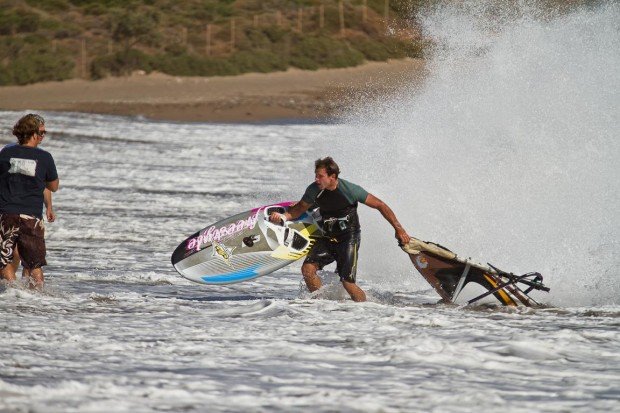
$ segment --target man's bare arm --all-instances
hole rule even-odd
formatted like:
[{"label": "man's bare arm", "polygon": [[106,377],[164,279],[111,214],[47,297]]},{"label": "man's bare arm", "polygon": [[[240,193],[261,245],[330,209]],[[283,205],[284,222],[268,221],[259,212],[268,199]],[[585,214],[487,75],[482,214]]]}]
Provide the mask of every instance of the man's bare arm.
[{"label": "man's bare arm", "polygon": [[52,199],[52,194],[50,190],[46,188],[44,190],[44,203],[46,210],[46,215],[48,222],[54,222],[56,217],[56,216],[53,210]]},{"label": "man's bare arm", "polygon": [[371,194],[368,194],[365,203],[368,206],[379,211],[387,221],[391,224],[395,231],[395,236],[401,244],[406,244],[410,241],[410,237],[399,222],[391,208],[388,205],[378,198]]},{"label": "man's bare arm", "polygon": [[46,182],[46,188],[52,192],[56,192],[58,190],[59,184],[59,179],[57,179],[53,181]]},{"label": "man's bare arm", "polygon": [[274,222],[278,222],[283,219],[286,221],[295,219],[301,216],[305,212],[307,211],[311,204],[307,203],[302,200],[290,207],[288,211],[282,214],[275,212],[270,215],[270,221]]}]

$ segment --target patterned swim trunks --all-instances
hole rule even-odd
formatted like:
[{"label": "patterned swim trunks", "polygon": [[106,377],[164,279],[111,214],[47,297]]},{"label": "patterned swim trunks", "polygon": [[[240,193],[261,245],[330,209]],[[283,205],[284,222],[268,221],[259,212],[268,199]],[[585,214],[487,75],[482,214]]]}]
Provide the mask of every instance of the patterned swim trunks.
[{"label": "patterned swim trunks", "polygon": [[44,237],[44,226],[42,220],[32,216],[20,214],[0,214],[0,268],[4,268],[9,263],[13,260],[15,247],[19,247],[19,252],[24,268],[31,269],[35,269],[46,265],[46,249]]}]

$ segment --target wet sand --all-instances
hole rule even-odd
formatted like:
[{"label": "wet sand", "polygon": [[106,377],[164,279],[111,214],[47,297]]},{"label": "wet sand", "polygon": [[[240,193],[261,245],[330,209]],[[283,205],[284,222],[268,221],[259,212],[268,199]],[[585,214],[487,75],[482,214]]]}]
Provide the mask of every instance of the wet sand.
[{"label": "wet sand", "polygon": [[131,76],[119,78],[110,78],[94,81],[76,79],[60,82],[47,82],[23,86],[0,86],[0,110],[26,110],[65,111],[137,116],[160,120],[186,121],[242,122],[272,121],[290,119],[324,120],[335,117],[360,100],[391,95],[407,85],[418,84],[424,75],[424,62],[420,59],[406,59],[386,62],[373,62],[352,68],[305,71],[292,69],[287,71],[264,74],[255,73],[229,77],[178,77],[155,73],[148,74],[136,73]]}]

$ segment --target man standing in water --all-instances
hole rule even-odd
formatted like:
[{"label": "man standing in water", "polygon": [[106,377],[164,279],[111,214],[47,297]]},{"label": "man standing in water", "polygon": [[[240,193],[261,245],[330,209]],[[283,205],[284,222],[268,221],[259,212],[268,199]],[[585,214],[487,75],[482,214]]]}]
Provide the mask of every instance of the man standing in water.
[{"label": "man standing in water", "polygon": [[[53,210],[52,201],[52,194],[49,189],[45,188],[44,193],[44,203],[48,222],[54,222],[56,218],[56,214]],[[16,245],[13,251],[13,258],[12,262],[7,265],[13,267],[7,271],[15,272],[16,273],[19,267],[21,260],[18,250]],[[27,280],[29,284],[33,283],[30,277],[30,272],[28,269],[24,268],[22,272],[22,279]],[[17,143],[10,143],[0,150],[0,152],[6,148],[18,145]]]},{"label": "man standing in water", "polygon": [[0,152],[0,267],[3,278],[8,281],[15,281],[15,266],[10,264],[13,259],[14,250],[18,247],[25,271],[30,274],[31,287],[42,288],[44,281],[42,266],[46,265],[46,252],[42,214],[44,199],[44,188],[54,193],[58,188],[59,182],[54,159],[48,152],[38,148],[46,133],[44,118],[35,114],[28,114],[20,119],[13,128],[13,134],[18,138],[18,145],[7,147]]},{"label": "man standing in water", "polygon": [[296,219],[314,205],[319,206],[322,218],[324,236],[318,239],[302,265],[302,273],[308,289],[313,292],[321,288],[321,281],[316,272],[336,260],[338,274],[345,289],[354,301],[360,302],[366,300],[366,294],[356,283],[357,257],[361,238],[361,234],[357,208],[359,202],[378,210],[395,230],[395,236],[401,244],[409,243],[410,237],[400,224],[392,210],[384,202],[357,185],[339,178],[340,168],[330,156],[315,161],[315,182],[308,186],[301,200],[283,214],[271,213],[270,220],[274,222]]}]

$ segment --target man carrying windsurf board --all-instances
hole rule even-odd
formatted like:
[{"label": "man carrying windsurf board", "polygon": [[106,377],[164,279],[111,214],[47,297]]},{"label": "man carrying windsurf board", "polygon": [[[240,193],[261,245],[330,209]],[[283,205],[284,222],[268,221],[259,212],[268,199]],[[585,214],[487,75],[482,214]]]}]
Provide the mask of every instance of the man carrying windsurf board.
[{"label": "man carrying windsurf board", "polygon": [[401,244],[408,244],[410,237],[399,222],[391,208],[378,198],[369,193],[360,186],[340,178],[340,168],[330,156],[315,161],[315,181],[308,186],[301,200],[283,214],[275,212],[270,215],[270,221],[275,222],[286,221],[298,218],[312,206],[318,206],[322,217],[324,235],[318,239],[302,265],[302,274],[309,290],[313,292],[321,288],[321,281],[316,272],[336,260],[338,274],[345,289],[354,301],[360,302],[366,300],[366,294],[356,283],[357,261],[361,235],[357,206],[360,202],[379,211],[395,230],[395,236]]}]

